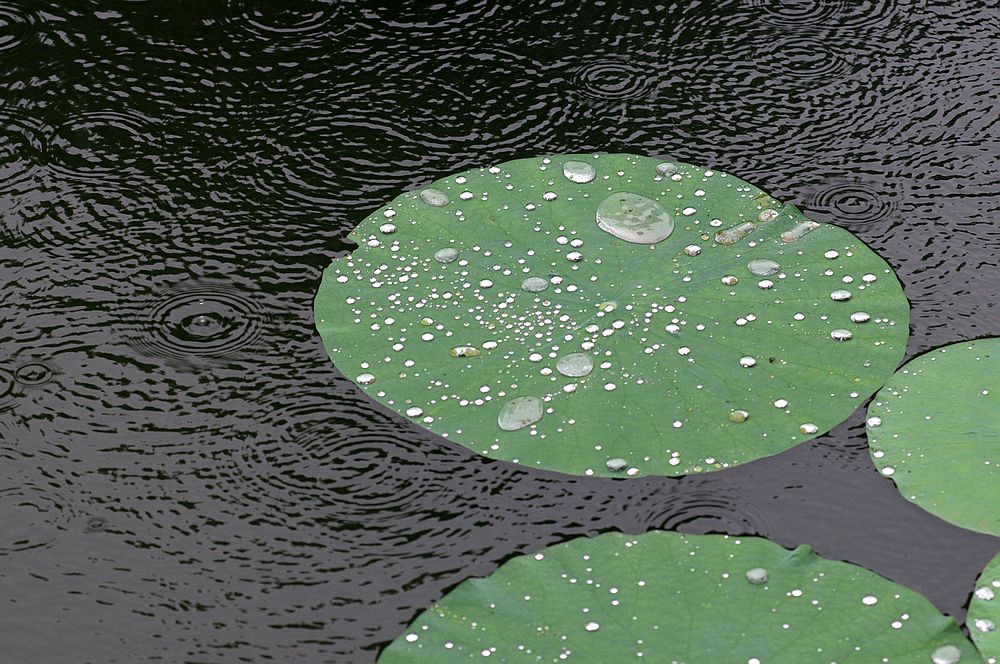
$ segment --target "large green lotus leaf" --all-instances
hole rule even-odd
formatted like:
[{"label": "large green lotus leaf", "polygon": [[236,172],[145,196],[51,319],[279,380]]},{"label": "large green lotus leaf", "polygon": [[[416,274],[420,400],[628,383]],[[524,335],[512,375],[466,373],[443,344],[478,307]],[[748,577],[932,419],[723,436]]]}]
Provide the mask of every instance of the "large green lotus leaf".
[{"label": "large green lotus leaf", "polygon": [[360,247],[326,269],[315,303],[317,327],[335,364],[379,402],[435,432],[484,455],[536,467],[586,475],[684,474],[721,468],[778,452],[833,428],[880,386],[902,359],[908,331],[908,302],[888,265],[845,229],[810,221],[792,205],[782,205],[756,187],[723,172],[629,155],[573,155],[519,160],[443,178],[427,189],[403,194],[364,220],[351,234]]},{"label": "large green lotus leaf", "polygon": [[466,662],[487,656],[490,662],[559,662],[598,663],[627,662],[744,663],[883,662],[979,662],[975,649],[952,620],[941,615],[926,598],[857,566],[822,559],[805,546],[791,552],[765,540],[656,531],[637,536],[611,532],[595,538],[582,538],[509,560],[487,579],[466,580],[420,616],[381,654],[381,664]]},{"label": "large green lotus leaf", "polygon": [[990,664],[995,664],[1000,658],[1000,632],[997,628],[1000,623],[1000,555],[997,555],[987,566],[979,578],[970,603],[967,621],[967,627],[981,653]]},{"label": "large green lotus leaf", "polygon": [[937,516],[966,528],[1000,536],[1000,337],[955,344],[934,350],[912,360],[894,374],[869,406],[867,432],[872,456],[883,475],[892,477],[904,497]]}]

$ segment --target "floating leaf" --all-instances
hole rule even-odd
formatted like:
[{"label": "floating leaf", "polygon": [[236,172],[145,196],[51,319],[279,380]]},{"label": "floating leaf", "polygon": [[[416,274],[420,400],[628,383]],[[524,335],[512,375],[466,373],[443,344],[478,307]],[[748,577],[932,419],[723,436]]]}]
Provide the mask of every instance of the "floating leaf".
[{"label": "floating leaf", "polygon": [[867,434],[874,462],[883,475],[892,477],[904,497],[939,517],[966,528],[1000,536],[1000,370],[1000,337],[955,344],[931,351],[909,362],[893,375],[869,406]]},{"label": "floating leaf", "polygon": [[381,654],[381,664],[465,662],[487,656],[491,662],[596,662],[765,662],[769,664],[815,662],[951,662],[979,660],[974,648],[951,619],[941,615],[926,599],[861,567],[822,559],[805,546],[791,552],[763,539],[688,535],[656,531],[637,536],[611,532],[595,538],[581,538],[508,561],[488,578],[465,581],[420,616]]},{"label": "floating leaf", "polygon": [[966,625],[981,654],[992,664],[1000,660],[1000,610],[1000,555],[997,555],[986,567],[978,580],[970,603]]},{"label": "floating leaf", "polygon": [[360,248],[327,268],[315,302],[316,325],[335,364],[380,402],[429,429],[482,454],[531,466],[587,475],[685,474],[725,467],[775,453],[820,434],[841,422],[892,373],[902,356],[908,332],[908,302],[888,265],[846,230],[814,222],[742,180],[719,171],[627,155],[570,155],[516,161],[446,177],[417,192],[405,193],[364,220],[351,234]]}]

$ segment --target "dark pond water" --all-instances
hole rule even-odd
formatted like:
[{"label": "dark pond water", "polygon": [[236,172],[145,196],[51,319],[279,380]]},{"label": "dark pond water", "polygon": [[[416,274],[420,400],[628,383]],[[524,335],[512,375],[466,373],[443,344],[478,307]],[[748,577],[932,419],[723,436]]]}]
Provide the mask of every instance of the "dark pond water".
[{"label": "dark pond water", "polygon": [[343,238],[366,214],[398,193],[460,169],[549,152],[631,151],[723,168],[858,234],[896,268],[913,306],[909,356],[962,339],[1000,334],[1000,137],[996,112],[1000,80],[1000,10],[994,1],[733,0],[652,5],[455,2],[420,8],[393,3],[91,2],[0,3],[0,659],[12,662],[371,662],[420,610],[463,579],[488,573],[506,558],[570,538],[613,529],[761,534],[787,546],[810,542],[823,556],[852,561],[919,591],[960,621],[975,577],[1000,541],[950,526],[912,506],[871,466],[860,413],[829,435],[772,458],[706,476],[615,481],[571,478],[484,460],[377,408],[331,365],[312,326],[311,303],[323,267],[352,248]]}]

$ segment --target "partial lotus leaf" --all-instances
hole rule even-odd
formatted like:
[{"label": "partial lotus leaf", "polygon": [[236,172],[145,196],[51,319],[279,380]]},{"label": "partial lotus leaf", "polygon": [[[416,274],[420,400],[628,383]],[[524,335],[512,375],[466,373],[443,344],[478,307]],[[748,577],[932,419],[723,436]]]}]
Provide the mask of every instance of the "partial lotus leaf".
[{"label": "partial lotus leaf", "polygon": [[583,475],[677,475],[726,467],[781,451],[837,426],[884,382],[902,358],[908,331],[908,302],[888,265],[848,231],[811,221],[792,205],[783,205],[756,187],[722,171],[622,154],[525,159],[465,172],[402,195],[364,220],[350,235],[360,247],[327,268],[315,302],[316,325],[335,364],[375,399],[427,428],[484,455],[536,467]]},{"label": "partial lotus leaf", "polygon": [[942,615],[924,597],[857,566],[820,558],[804,545],[793,552],[761,539],[653,531],[639,536],[609,533],[593,538],[581,538],[508,561],[488,578],[465,581],[420,616],[381,654],[381,664],[466,662],[487,657],[489,662],[686,662],[693,664],[728,662],[767,664],[818,662],[979,662],[977,652],[953,620]]},{"label": "partial lotus leaf", "polygon": [[892,376],[868,408],[867,432],[872,456],[881,473],[893,479],[904,497],[939,517],[966,528],[1000,536],[1000,337],[955,344],[934,350],[912,360]]},{"label": "partial lotus leaf", "polygon": [[1000,555],[997,555],[987,566],[978,580],[970,602],[967,620],[967,627],[980,652],[990,664],[995,664],[1000,658],[1000,632],[997,627],[1000,623]]}]

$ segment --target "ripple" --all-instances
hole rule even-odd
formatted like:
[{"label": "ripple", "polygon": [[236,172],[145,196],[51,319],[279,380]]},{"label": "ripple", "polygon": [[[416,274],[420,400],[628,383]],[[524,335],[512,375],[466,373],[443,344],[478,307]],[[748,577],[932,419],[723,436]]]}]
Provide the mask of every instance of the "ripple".
[{"label": "ripple", "polygon": [[151,120],[136,112],[123,113],[106,111],[83,113],[70,117],[56,129],[48,147],[50,165],[55,171],[72,178],[91,179],[113,175],[125,176],[141,172],[150,165],[151,148],[155,147],[155,138]]},{"label": "ripple", "polygon": [[593,100],[618,102],[630,100],[647,99],[652,96],[657,87],[656,79],[650,75],[650,66],[636,63],[626,56],[605,56],[575,65],[571,71],[571,79],[573,90]]},{"label": "ripple", "polygon": [[0,556],[48,547],[56,540],[60,532],[65,530],[70,516],[54,491],[48,487],[40,487],[17,478],[9,478],[0,489],[0,552]]},{"label": "ripple", "polygon": [[804,190],[805,209],[817,220],[835,224],[853,231],[870,231],[882,234],[901,223],[902,219],[901,209],[906,197],[902,185],[854,176],[838,176],[810,186]]},{"label": "ripple", "polygon": [[831,47],[830,40],[819,36],[800,35],[796,34],[764,39],[757,41],[752,58],[755,66],[772,77],[784,81],[799,81],[831,83],[837,79],[849,76],[853,70],[851,64]]},{"label": "ripple", "polygon": [[361,522],[378,515],[406,514],[432,503],[445,474],[435,469],[430,456],[439,443],[428,436],[413,433],[410,426],[373,410],[368,402],[337,403],[336,411],[326,404],[288,413],[288,419],[292,421],[286,434],[272,441],[258,442],[243,449],[238,460],[240,482],[252,484],[256,499],[298,508],[318,501],[331,510],[336,519]]},{"label": "ripple", "polygon": [[770,26],[781,28],[793,28],[814,27],[821,28],[834,27],[839,28],[870,27],[874,25],[888,25],[901,16],[905,19],[911,19],[925,8],[926,3],[921,0],[913,3],[899,3],[892,0],[872,0],[868,2],[857,2],[853,0],[741,0],[742,6],[754,12],[756,19]]},{"label": "ripple", "polygon": [[344,4],[339,2],[309,2],[302,0],[274,3],[249,2],[244,0],[230,0],[224,21],[229,31],[244,41],[249,38],[252,44],[262,46],[265,51],[300,49],[306,46],[327,43],[330,38],[340,35],[350,29],[352,22],[338,16]]},{"label": "ripple", "polygon": [[15,5],[2,2],[0,6],[0,56],[8,55],[24,42],[28,32],[34,21],[34,17]]},{"label": "ripple", "polygon": [[41,362],[32,362],[21,366],[17,368],[14,374],[15,380],[23,385],[34,386],[43,384],[49,382],[54,376],[54,369]]},{"label": "ripple", "polygon": [[[496,14],[503,6],[489,0],[453,0],[452,2],[434,4],[433,11],[428,11],[426,7],[418,4],[389,2],[372,7],[359,9],[360,20],[367,22],[368,29],[387,28],[423,31],[438,31],[472,26],[478,21],[497,18]],[[503,24],[495,24],[495,29],[503,29]]]},{"label": "ripple", "polygon": [[195,363],[200,360],[216,360],[237,359],[249,353],[260,338],[264,316],[259,305],[252,295],[229,284],[208,282],[192,282],[179,285],[162,294],[137,313],[125,335],[130,345],[144,354],[161,357],[187,364]]}]

